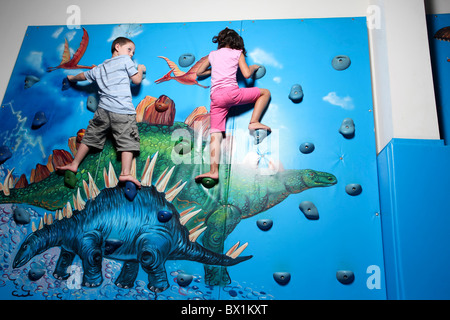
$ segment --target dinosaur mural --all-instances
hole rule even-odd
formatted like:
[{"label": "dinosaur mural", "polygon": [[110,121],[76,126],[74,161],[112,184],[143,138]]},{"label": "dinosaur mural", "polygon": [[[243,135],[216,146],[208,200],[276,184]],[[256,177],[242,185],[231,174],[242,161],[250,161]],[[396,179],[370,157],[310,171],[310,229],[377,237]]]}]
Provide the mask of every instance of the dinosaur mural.
[{"label": "dinosaur mural", "polygon": [[[208,145],[203,139],[203,132],[195,132],[193,128],[203,128],[209,117],[202,108],[196,110],[186,119],[187,123],[174,122],[172,126],[161,125],[150,125],[146,123],[153,113],[160,113],[155,107],[157,99],[152,98],[153,103],[146,105],[145,109],[138,107],[141,113],[147,114],[148,118],[136,117],[144,122],[138,123],[141,140],[141,153],[134,163],[134,173],[144,171],[141,180],[145,184],[150,178],[145,170],[151,163],[154,168],[151,174],[158,175],[165,184],[172,181],[178,182],[174,189],[183,187],[176,197],[170,192],[175,208],[180,211],[196,212],[195,217],[185,224],[189,229],[203,233],[202,242],[204,247],[216,253],[222,253],[224,241],[240,221],[265,211],[279,203],[290,195],[304,191],[311,188],[331,186],[337,183],[335,175],[310,169],[300,170],[279,170],[270,175],[262,174],[254,167],[235,165],[231,173],[229,165],[221,165],[220,170],[220,184],[214,188],[208,189],[194,181],[194,177],[207,168],[208,164],[196,164],[195,160],[199,156],[194,147],[186,149],[176,148],[179,135],[184,134],[202,137],[201,149]],[[0,203],[27,203],[50,210],[60,210],[68,204],[79,211],[84,209],[86,201],[80,194],[84,193],[87,198],[118,182],[115,173],[120,167],[113,145],[109,142],[100,154],[92,154],[87,156],[81,165],[76,175],[78,179],[73,189],[64,185],[64,177],[55,172],[46,171],[48,176],[31,184],[23,183],[26,187],[8,188],[13,185],[10,171],[3,185],[3,193],[0,197]],[[205,270],[207,283],[213,285],[225,284],[231,282],[226,269],[221,272],[214,266],[207,266]],[[174,164],[173,157],[177,150],[184,150],[183,155],[185,162],[187,156],[190,160],[189,163]],[[65,161],[71,161],[70,154],[55,151],[49,160],[56,164],[64,159],[58,154],[65,154]],[[76,136],[68,139],[72,150],[76,153]],[[102,174],[91,175],[98,168],[102,168]],[[150,162],[154,154],[158,155],[157,163]],[[229,188],[229,184],[232,179],[234,188]],[[173,114],[170,108],[164,111]],[[145,112],[150,108],[154,112]]]},{"label": "dinosaur mural", "polygon": [[[251,256],[237,257],[241,250],[234,250],[227,255],[219,254],[209,251],[195,242],[197,236],[192,236],[184,225],[192,216],[188,210],[180,214],[168,200],[172,199],[177,195],[172,192],[164,193],[167,180],[159,179],[156,186],[148,186],[152,179],[147,180],[132,203],[125,198],[123,187],[118,186],[93,193],[82,211],[72,210],[69,204],[65,211],[67,216],[49,220],[25,239],[14,259],[13,267],[18,268],[27,263],[30,259],[52,247],[57,246],[61,247],[61,253],[53,275],[59,279],[66,279],[70,276],[66,269],[72,264],[75,254],[81,258],[83,267],[83,286],[96,287],[102,283],[102,257],[125,260],[122,271],[115,283],[121,287],[128,288],[133,287],[138,271],[138,263],[148,275],[148,288],[155,292],[161,292],[169,287],[165,267],[166,260],[186,259],[208,264],[230,266],[251,258]],[[167,212],[173,217],[169,220],[161,222],[157,215],[162,211]],[[142,175],[149,177],[153,176],[154,162]],[[91,190],[97,188],[91,184]],[[181,192],[178,187],[175,192]]]}]

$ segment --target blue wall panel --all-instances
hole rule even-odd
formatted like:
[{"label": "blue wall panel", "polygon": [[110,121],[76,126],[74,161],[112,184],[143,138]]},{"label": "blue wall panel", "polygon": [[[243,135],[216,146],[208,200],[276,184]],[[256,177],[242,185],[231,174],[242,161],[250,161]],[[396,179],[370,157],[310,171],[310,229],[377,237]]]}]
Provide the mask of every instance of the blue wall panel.
[{"label": "blue wall panel", "polygon": [[437,140],[417,140],[393,139],[383,150],[378,157],[383,234],[387,290],[387,299],[450,299],[450,277],[448,273],[450,266],[450,258],[448,251],[450,244],[450,234],[447,229],[450,224],[449,206],[450,201],[447,183],[450,178],[450,172],[448,165],[450,158],[450,149]]},{"label": "blue wall panel", "polygon": [[[366,19],[350,18],[118,25],[84,25],[89,37],[89,44],[80,62],[84,65],[98,64],[110,56],[111,40],[120,35],[130,37],[136,44],[135,62],[147,65],[147,78],[140,87],[133,87],[133,101],[139,107],[138,116],[157,115],[152,101],[162,95],[168,96],[175,104],[174,124],[141,122],[141,153],[136,165],[139,179],[147,157],[159,152],[153,183],[166,167],[176,167],[167,187],[181,180],[187,182],[186,187],[173,201],[177,213],[192,207],[202,210],[186,227],[208,226],[197,242],[204,246],[225,242],[221,254],[237,243],[249,245],[241,255],[252,255],[251,259],[230,267],[205,270],[203,263],[178,259],[165,261],[169,287],[156,295],[152,290],[147,275],[141,267],[133,288],[119,288],[115,283],[124,262],[104,256],[102,269],[104,281],[97,287],[79,286],[83,270],[79,257],[72,262],[74,272],[69,281],[55,279],[53,274],[62,249],[58,245],[38,255],[23,266],[14,269],[12,263],[26,237],[32,232],[31,223],[17,224],[13,218],[14,209],[19,206],[29,212],[35,224],[69,202],[74,206],[72,194],[77,191],[65,187],[62,179],[53,172],[41,181],[32,181],[30,172],[47,164],[55,149],[73,152],[66,142],[89,123],[93,113],[86,108],[87,97],[96,91],[82,82],[78,87],[62,88],[62,81],[67,74],[76,74],[83,69],[46,71],[60,62],[66,37],[73,54],[78,47],[83,34],[82,29],[69,30],[64,26],[28,27],[1,109],[0,143],[12,150],[12,157],[0,165],[0,182],[15,185],[23,174],[29,182],[28,193],[16,188],[0,193],[3,244],[1,266],[0,297],[4,299],[150,299],[173,300],[202,299],[206,300],[331,299],[386,299],[379,199],[369,56]],[[171,69],[160,56],[164,56],[177,63],[181,54],[192,53],[198,60],[217,47],[210,39],[225,27],[233,28],[243,36],[248,53],[247,62],[263,64],[268,73],[256,81],[240,79],[240,86],[256,86],[270,89],[272,98],[262,122],[272,127],[273,133],[257,146],[247,129],[252,108],[235,109],[227,121],[227,132],[230,142],[224,153],[233,162],[221,164],[222,176],[220,185],[208,190],[193,181],[195,173],[208,168],[208,136],[183,159],[194,162],[179,164],[173,156],[173,146],[183,132],[188,134],[188,140],[202,135],[183,121],[203,106],[209,111],[209,89],[194,85],[185,85],[174,80],[154,83]],[[81,181],[91,174],[103,194],[108,194],[102,172],[110,160],[117,174],[121,167],[110,144],[103,152],[89,155],[77,175],[82,197],[86,200]],[[304,169],[324,172],[337,178],[331,185],[294,192],[291,183],[302,184],[309,176]],[[116,229],[133,222],[122,223],[117,215],[121,206],[127,207],[121,213],[144,209],[154,216],[159,211],[146,206],[134,206],[109,194],[110,202],[118,200],[115,210],[102,209]],[[319,220],[310,220],[298,209],[302,201],[312,201],[319,210]],[[338,132],[344,118],[354,119],[356,134],[348,139]],[[339,71],[332,67],[332,58],[345,54],[351,58],[350,68]],[[296,104],[288,98],[292,85],[299,83],[303,87],[304,99]],[[36,111],[44,111],[49,121],[39,129],[29,129]],[[284,287],[273,280],[274,272],[289,272],[292,280]],[[343,284],[337,280],[336,273],[343,270],[354,272],[353,283]],[[181,271],[195,278],[187,287],[180,286],[176,277]],[[361,184],[363,192],[357,196],[347,194],[344,187],[353,183]],[[258,219],[273,219],[273,227],[267,232],[256,227]],[[299,146],[305,142],[315,143],[315,150],[309,154],[300,153]],[[32,281],[28,274],[31,269],[45,270],[41,278]],[[26,89],[23,85],[28,74],[41,80]],[[247,213],[268,199],[268,203],[254,214]],[[210,78],[199,81],[201,85],[210,86]],[[199,119],[207,119],[209,114],[201,114]],[[139,195],[149,192],[147,186]],[[13,168],[12,178],[6,178]]]}]

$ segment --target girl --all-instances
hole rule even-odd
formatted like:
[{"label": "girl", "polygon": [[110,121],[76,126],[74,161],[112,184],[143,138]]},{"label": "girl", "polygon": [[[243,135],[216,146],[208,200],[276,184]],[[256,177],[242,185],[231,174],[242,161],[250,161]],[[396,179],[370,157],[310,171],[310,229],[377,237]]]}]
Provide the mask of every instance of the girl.
[{"label": "girl", "polygon": [[230,107],[244,104],[255,103],[254,109],[252,115],[248,128],[251,132],[259,129],[271,131],[269,127],[260,123],[260,119],[263,112],[267,107],[270,97],[270,91],[266,89],[261,89],[256,87],[244,88],[239,88],[237,82],[236,75],[238,66],[243,76],[248,80],[260,66],[254,65],[248,66],[245,60],[246,52],[242,38],[236,31],[226,28],[217,35],[213,37],[212,42],[218,44],[218,49],[211,52],[197,71],[197,76],[211,75],[210,103],[210,155],[211,159],[209,172],[200,175],[195,178],[195,182],[199,182],[204,178],[212,178],[217,184],[219,175],[220,148],[225,130],[226,117]]}]

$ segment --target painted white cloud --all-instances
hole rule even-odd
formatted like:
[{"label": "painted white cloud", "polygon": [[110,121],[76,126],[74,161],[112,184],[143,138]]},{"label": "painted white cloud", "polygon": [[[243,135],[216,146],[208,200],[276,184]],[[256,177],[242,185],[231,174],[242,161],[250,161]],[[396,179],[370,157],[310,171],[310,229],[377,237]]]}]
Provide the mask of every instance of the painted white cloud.
[{"label": "painted white cloud", "polygon": [[52,35],[53,38],[57,39],[62,32],[64,28],[65,27],[61,27],[57,29]]},{"label": "painted white cloud", "polygon": [[273,55],[259,48],[255,48],[252,52],[249,53],[249,55],[253,60],[256,64],[261,64],[267,66],[271,66],[279,69],[283,68],[283,65],[277,61]]},{"label": "painted white cloud", "polygon": [[348,96],[344,97],[340,97],[335,93],[337,92],[330,92],[327,96],[323,97],[323,100],[329,102],[330,104],[338,106],[346,110],[350,110],[354,109],[352,98]]},{"label": "painted white cloud", "polygon": [[44,68],[43,70],[42,64],[43,52],[33,51],[32,50],[26,58],[26,61],[27,63],[33,70],[38,72],[39,73],[44,73]]},{"label": "painted white cloud", "polygon": [[142,25],[138,24],[122,24],[114,27],[110,38],[106,41],[111,42],[117,38],[118,37],[123,37],[132,38],[138,35],[143,32]]},{"label": "painted white cloud", "polygon": [[278,84],[280,84],[282,80],[281,77],[277,76],[273,78],[273,81]]}]

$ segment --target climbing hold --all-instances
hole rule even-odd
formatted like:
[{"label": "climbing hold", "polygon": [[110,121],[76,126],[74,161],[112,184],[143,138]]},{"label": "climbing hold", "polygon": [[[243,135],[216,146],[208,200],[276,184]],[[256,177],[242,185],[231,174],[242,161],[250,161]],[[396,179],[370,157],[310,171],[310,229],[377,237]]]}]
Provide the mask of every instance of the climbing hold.
[{"label": "climbing hold", "polygon": [[299,208],[304,214],[306,218],[311,220],[315,220],[319,219],[319,215],[318,211],[316,207],[312,202],[308,201],[304,201],[300,203]]},{"label": "climbing hold", "polygon": [[337,70],[339,71],[347,69],[350,65],[351,61],[349,57],[345,55],[338,55],[332,59],[332,67]]},{"label": "climbing hold", "polygon": [[157,217],[159,222],[163,222],[164,223],[169,221],[172,217],[172,212],[164,210],[160,210],[158,213]]},{"label": "climbing hold", "polygon": [[62,86],[61,90],[64,91],[69,89],[70,87],[70,82],[67,77],[64,77],[62,81]]},{"label": "climbing hold", "polygon": [[36,281],[40,279],[45,273],[45,269],[34,266],[31,266],[31,268],[28,273],[28,278],[32,281]]},{"label": "climbing hold", "polygon": [[348,194],[354,196],[358,195],[362,192],[362,188],[360,184],[348,184],[347,186],[346,184],[345,190]]},{"label": "climbing hold", "polygon": [[301,144],[299,149],[301,153],[308,154],[314,151],[315,147],[313,143],[308,142],[304,142],[306,143]]},{"label": "climbing hold", "polygon": [[217,179],[213,179],[208,177],[206,177],[202,179],[201,182],[204,187],[209,189],[210,188],[214,187],[218,182],[218,180]]},{"label": "climbing hold", "polygon": [[184,287],[188,286],[192,281],[193,280],[193,276],[185,273],[179,273],[177,276],[177,282],[179,286]]},{"label": "climbing hold", "polygon": [[271,131],[266,130],[262,129],[258,129],[256,130],[250,130],[250,133],[253,135],[254,139],[254,144],[256,145],[263,141],[266,137],[270,135]]},{"label": "climbing hold", "polygon": [[173,102],[169,97],[165,95],[161,95],[155,102],[154,104],[155,106],[155,110],[158,112],[164,112],[169,109],[169,108]]},{"label": "climbing hold", "polygon": [[187,67],[191,65],[195,60],[195,56],[193,54],[189,53],[185,53],[185,54],[180,55],[178,62],[178,64],[182,67]]},{"label": "climbing hold", "polygon": [[273,221],[270,219],[259,219],[261,220],[257,220],[257,225],[260,229],[264,231],[268,231],[273,225]]},{"label": "climbing hold", "polygon": [[124,190],[125,196],[129,201],[133,201],[135,197],[137,194],[137,189],[136,185],[132,182],[131,181],[127,181],[125,184],[125,188]]},{"label": "climbing hold", "polygon": [[124,241],[116,239],[106,239],[105,241],[104,254],[106,255],[110,255],[116,251],[119,247],[123,245]]},{"label": "climbing hold", "polygon": [[354,274],[352,271],[348,270],[340,270],[336,272],[336,276],[337,280],[343,284],[351,284],[354,280]]},{"label": "climbing hold", "polygon": [[32,75],[27,75],[25,78],[25,83],[24,88],[27,89],[31,87],[36,83],[40,81],[41,80],[37,77]]},{"label": "climbing hold", "polygon": [[14,221],[18,224],[28,224],[30,221],[30,213],[25,209],[21,207],[16,207],[13,212],[13,217]]},{"label": "climbing hold", "polygon": [[75,187],[77,180],[75,173],[69,170],[66,170],[64,174],[64,182],[66,186],[73,189]]},{"label": "climbing hold", "polygon": [[342,123],[340,128],[339,131],[344,137],[349,139],[354,137],[355,133],[355,126],[353,120],[350,118],[345,118]]},{"label": "climbing hold", "polygon": [[301,102],[304,96],[302,88],[300,84],[294,84],[291,88],[289,96],[289,100],[290,99],[295,103]]},{"label": "climbing hold", "polygon": [[190,140],[186,139],[182,136],[180,136],[178,140],[175,142],[174,146],[174,150],[177,154],[181,155],[188,154],[190,153],[192,148],[192,144]]},{"label": "climbing hold", "polygon": [[291,277],[290,273],[286,272],[277,272],[273,273],[273,275],[274,280],[279,284],[284,286],[288,284],[291,278]]},{"label": "climbing hold", "polygon": [[32,129],[37,129],[41,127],[45,124],[47,123],[47,119],[45,113],[41,111],[40,111],[35,114],[32,124]]},{"label": "climbing hold", "polygon": [[4,163],[7,160],[12,157],[12,153],[11,152],[7,146],[0,146],[0,165]]},{"label": "climbing hold", "polygon": [[146,71],[143,71],[142,78],[142,80],[145,80],[146,78]]},{"label": "climbing hold", "polygon": [[254,79],[259,79],[263,77],[266,73],[266,69],[263,65],[259,65],[259,67],[254,74]]},{"label": "climbing hold", "polygon": [[95,112],[97,110],[98,104],[98,100],[96,96],[94,95],[89,95],[87,99],[87,109],[91,111],[91,112]]}]

